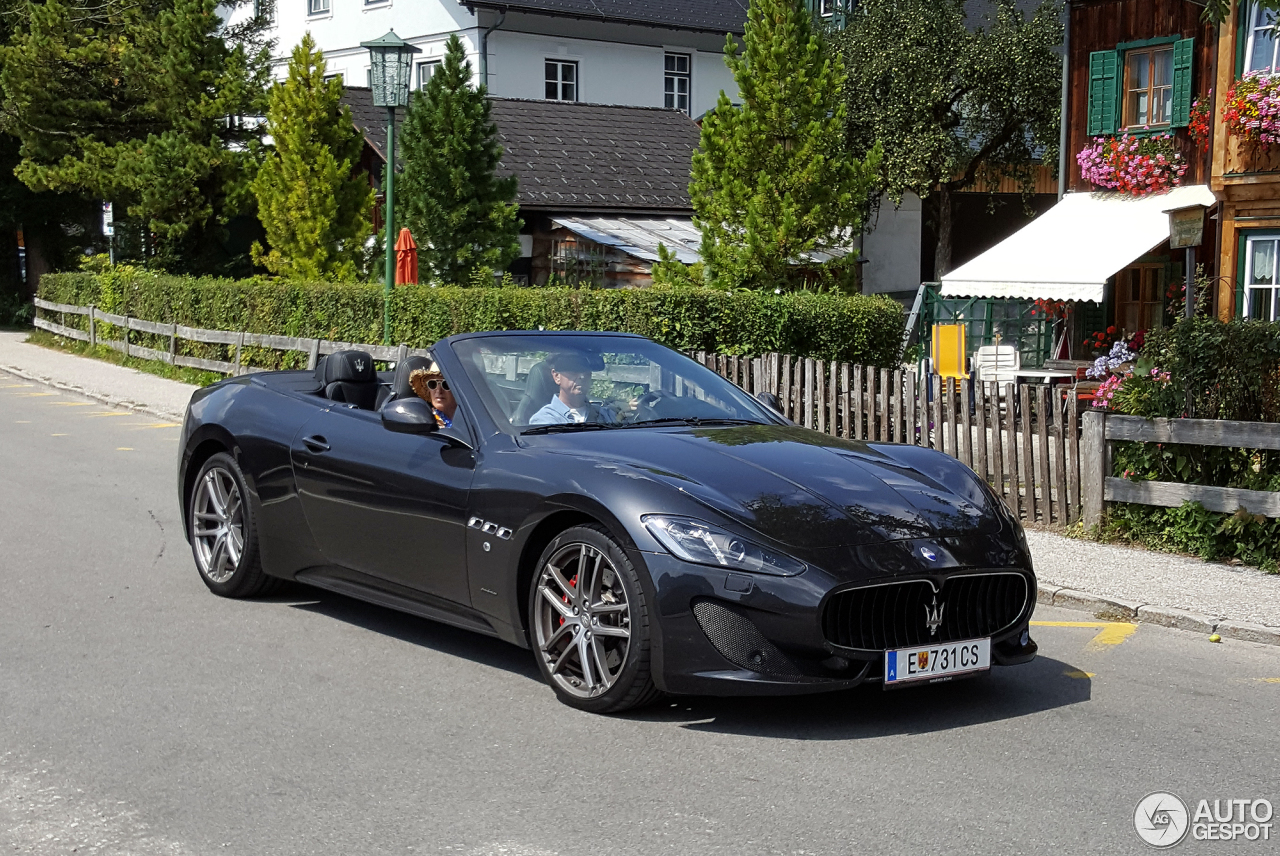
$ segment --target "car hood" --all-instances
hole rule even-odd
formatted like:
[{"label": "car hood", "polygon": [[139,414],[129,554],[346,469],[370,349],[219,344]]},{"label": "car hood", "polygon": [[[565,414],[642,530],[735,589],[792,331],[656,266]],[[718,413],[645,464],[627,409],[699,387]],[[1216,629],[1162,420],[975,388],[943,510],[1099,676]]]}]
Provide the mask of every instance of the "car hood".
[{"label": "car hood", "polygon": [[891,541],[998,533],[1002,525],[992,498],[969,469],[942,453],[918,447],[848,441],[793,426],[754,425],[721,427],[628,429],[548,436],[555,451],[598,460],[603,466],[622,466],[675,487],[717,511],[792,548],[808,550]]}]

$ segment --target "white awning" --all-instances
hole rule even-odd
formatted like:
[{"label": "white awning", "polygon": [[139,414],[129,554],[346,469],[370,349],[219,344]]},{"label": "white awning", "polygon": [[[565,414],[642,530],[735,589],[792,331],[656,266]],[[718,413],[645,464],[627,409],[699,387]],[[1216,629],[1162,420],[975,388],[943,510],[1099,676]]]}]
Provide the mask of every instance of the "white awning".
[{"label": "white awning", "polygon": [[1018,232],[976,258],[942,277],[941,297],[988,297],[1102,302],[1106,280],[1170,238],[1168,210],[1193,205],[1212,206],[1217,200],[1206,185],[1179,187],[1165,193],[1136,198],[1116,193],[1068,193],[1059,203]]}]

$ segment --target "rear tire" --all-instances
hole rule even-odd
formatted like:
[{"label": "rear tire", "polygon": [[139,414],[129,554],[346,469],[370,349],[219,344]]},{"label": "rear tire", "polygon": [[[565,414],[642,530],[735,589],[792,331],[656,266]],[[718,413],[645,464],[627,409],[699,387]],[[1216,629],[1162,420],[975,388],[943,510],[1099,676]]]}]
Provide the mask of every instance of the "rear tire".
[{"label": "rear tire", "polygon": [[660,695],[652,679],[648,604],[637,572],[620,546],[601,526],[576,526],[558,535],[541,554],[532,582],[529,600],[530,640],[540,672],[564,704],[589,713],[617,713],[650,703]]},{"label": "rear tire", "polygon": [[266,594],[278,586],[279,580],[268,576],[262,570],[255,520],[243,473],[233,457],[225,453],[218,453],[207,459],[195,481],[188,502],[187,514],[191,545],[197,569],[208,588],[218,595],[233,598],[246,598]]}]

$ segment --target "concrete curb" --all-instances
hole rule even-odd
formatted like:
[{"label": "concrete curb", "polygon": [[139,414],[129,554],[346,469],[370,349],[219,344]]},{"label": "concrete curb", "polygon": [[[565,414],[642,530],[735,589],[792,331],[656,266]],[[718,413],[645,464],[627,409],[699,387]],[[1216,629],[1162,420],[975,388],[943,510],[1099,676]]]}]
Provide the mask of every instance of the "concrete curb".
[{"label": "concrete curb", "polygon": [[1083,611],[1103,620],[1149,623],[1204,634],[1217,633],[1223,638],[1280,646],[1280,628],[1274,628],[1205,615],[1175,608],[1128,602],[1077,591],[1047,583],[1038,583],[1037,599],[1039,604]]},{"label": "concrete curb", "polygon": [[66,391],[73,392],[109,405],[155,416],[169,420],[181,422],[185,414],[165,411],[159,408],[97,392],[36,374],[12,365],[0,364],[0,369],[10,374],[48,386]]}]

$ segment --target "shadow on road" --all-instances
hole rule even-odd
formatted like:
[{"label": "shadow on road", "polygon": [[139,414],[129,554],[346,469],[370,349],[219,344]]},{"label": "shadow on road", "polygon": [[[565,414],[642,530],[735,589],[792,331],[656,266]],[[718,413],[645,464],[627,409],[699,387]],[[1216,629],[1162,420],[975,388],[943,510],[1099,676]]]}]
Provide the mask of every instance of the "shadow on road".
[{"label": "shadow on road", "polygon": [[808,740],[844,740],[937,732],[1021,717],[1090,700],[1091,680],[1066,677],[1065,672],[1077,670],[1073,666],[1041,655],[1030,663],[1013,667],[996,667],[991,674],[942,684],[884,691],[878,683],[840,692],[808,696],[743,698],[672,697],[628,717],[639,721],[670,722],[688,729],[742,735]]},{"label": "shadow on road", "polygon": [[267,601],[287,603],[297,609],[321,614],[389,637],[540,681],[536,664],[528,651],[494,638],[372,604],[353,598],[295,583]]},{"label": "shadow on road", "polygon": [[[839,692],[800,696],[723,698],[691,696],[665,697],[651,707],[618,717],[625,720],[671,724],[688,729],[751,736],[811,740],[842,740],[929,733],[1012,719],[1084,702],[1091,698],[1091,680],[1066,676],[1077,667],[1041,655],[1027,665],[996,668],[988,675],[941,684],[885,691],[877,683]],[[293,583],[268,600],[323,615],[412,644],[542,682],[530,652],[499,640],[303,585]]]}]

